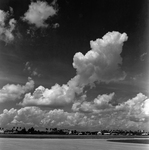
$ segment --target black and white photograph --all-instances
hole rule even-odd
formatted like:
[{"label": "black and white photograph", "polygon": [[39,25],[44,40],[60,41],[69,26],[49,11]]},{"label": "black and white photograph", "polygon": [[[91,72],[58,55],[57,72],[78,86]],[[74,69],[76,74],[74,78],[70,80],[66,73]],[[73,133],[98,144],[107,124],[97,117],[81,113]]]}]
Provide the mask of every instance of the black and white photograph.
[{"label": "black and white photograph", "polygon": [[0,0],[0,150],[149,150],[149,0]]}]

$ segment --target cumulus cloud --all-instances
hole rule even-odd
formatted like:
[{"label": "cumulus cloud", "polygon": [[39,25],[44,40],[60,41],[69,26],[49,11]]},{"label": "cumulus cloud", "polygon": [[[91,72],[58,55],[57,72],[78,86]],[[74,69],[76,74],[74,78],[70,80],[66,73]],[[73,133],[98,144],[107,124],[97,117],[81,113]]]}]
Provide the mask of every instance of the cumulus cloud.
[{"label": "cumulus cloud", "polygon": [[95,101],[87,102],[88,101],[79,102],[79,101],[73,104],[72,109],[73,111],[77,111],[85,113],[97,113],[95,112],[99,113],[99,111],[105,110],[111,108],[112,106],[112,104],[110,103],[112,100],[114,96],[114,93],[110,93],[112,94],[106,95],[108,94],[98,95],[98,97],[93,100]]},{"label": "cumulus cloud", "polygon": [[0,126],[3,127],[12,127],[15,125],[24,127],[29,127],[31,126],[43,128],[41,127],[53,127],[73,129],[75,128],[80,129],[86,129],[88,128],[92,130],[93,127],[95,127],[99,128],[99,121],[96,117],[90,116],[86,116],[85,114],[76,112],[77,113],[71,113],[63,111],[65,110],[60,109],[56,109],[48,111],[42,110],[40,108],[36,107],[25,107],[18,110],[17,110],[13,108],[9,110],[5,109],[1,115],[0,113]]},{"label": "cumulus cloud", "polygon": [[137,94],[136,97],[133,98],[128,100],[127,101],[115,106],[111,104],[111,101],[114,100],[114,93],[110,93],[112,94],[106,95],[107,94],[99,95],[96,99],[95,97],[94,101],[89,102],[83,101],[85,102],[77,102],[73,104],[72,109],[73,111],[77,112],[90,113],[96,115],[94,114],[98,114],[100,117],[104,118],[109,114],[115,118],[112,119],[116,118],[120,120],[127,119],[125,120],[136,122],[149,122],[149,100],[146,96],[141,93]]},{"label": "cumulus cloud", "polygon": [[76,124],[81,122],[84,116],[83,114],[77,113],[68,113],[61,109],[56,109],[48,111],[42,110],[40,108],[36,107],[25,107],[18,110],[17,110],[13,108],[9,110],[5,109],[1,115],[0,113],[0,126],[12,126],[15,124],[27,127],[27,126],[42,127],[49,126],[50,124],[50,127],[64,127],[69,126],[67,127],[75,126]]},{"label": "cumulus cloud", "polygon": [[140,93],[138,94],[137,95],[137,96],[123,103],[122,103],[119,105],[115,107],[115,110],[119,112],[122,111],[120,112],[125,112],[127,113],[126,117],[127,117],[131,120],[137,122],[144,122],[149,121],[149,112],[148,114],[149,106],[149,101],[148,97],[141,93]]},{"label": "cumulus cloud", "polygon": [[11,110],[4,109],[2,114],[0,114],[0,126],[6,127],[5,126],[10,124],[14,119],[14,118],[17,114],[17,110],[13,108],[9,109]]},{"label": "cumulus cloud", "polygon": [[108,33],[104,35],[102,39],[97,39],[96,41],[92,41],[90,42],[91,48],[90,52],[89,50],[84,56],[81,52],[79,52],[74,55],[73,62],[73,67],[76,68],[77,72],[77,74],[79,77],[79,83],[84,85],[91,84],[96,81],[100,82],[101,81],[108,82],[113,81],[117,81],[125,79],[126,73],[124,72],[120,69],[120,65],[122,64],[122,58],[120,55],[122,51],[123,42],[125,42],[126,41],[128,37],[127,37],[126,33],[121,34],[118,32],[112,31],[114,32],[108,32]]},{"label": "cumulus cloud", "polygon": [[5,20],[7,16],[7,13],[3,12],[5,11],[0,10],[0,22],[1,26],[4,26],[5,24]]},{"label": "cumulus cloud", "polygon": [[43,28],[48,27],[48,24],[45,23],[46,20],[51,17],[55,15],[56,15],[57,11],[57,9],[56,9],[52,6],[56,4],[54,3],[52,3],[50,7],[47,2],[38,1],[36,2],[31,2],[31,3],[27,12],[25,13],[23,18],[22,18],[23,20],[28,22],[29,24],[33,24],[38,28],[43,27],[45,27]]},{"label": "cumulus cloud", "polygon": [[[40,86],[34,90],[33,94],[29,93],[25,94],[25,96],[22,103],[21,101],[20,104],[21,105],[25,106],[30,105],[44,106],[59,107],[64,106],[70,104],[71,104],[73,99],[74,99],[75,95],[75,90],[73,86],[71,84],[70,86],[66,85],[65,84],[61,86],[57,84],[55,84],[55,85],[50,88],[52,89],[45,88],[42,86]],[[72,90],[71,88],[72,86]]]},{"label": "cumulus cloud", "polygon": [[23,86],[18,84],[17,85],[13,84],[8,84],[2,87],[2,89],[0,89],[0,103],[7,101],[14,101],[20,98],[21,98],[21,96],[27,92],[28,92],[34,88],[34,81],[30,78],[28,78],[28,82],[24,85]]},{"label": "cumulus cloud", "polygon": [[10,14],[7,12],[2,11],[4,10],[0,10],[0,40],[4,41],[4,42],[8,43],[14,40],[14,36],[12,32],[14,31],[16,24],[16,20],[12,18],[13,19],[10,19],[8,24],[5,23],[7,19],[8,19]]},{"label": "cumulus cloud", "polygon": [[[146,96],[141,93],[137,94],[134,98],[128,100],[116,106],[108,105],[113,98],[114,94],[112,93],[108,95],[101,95],[96,99],[95,99],[93,103],[89,103],[85,105],[85,108],[89,108],[88,106],[92,107],[93,108],[90,112],[86,113],[84,112],[86,111],[80,111],[80,109],[79,108],[77,112],[67,112],[62,109],[44,110],[42,110],[38,107],[33,106],[31,107],[25,107],[18,110],[13,108],[9,110],[5,109],[1,115],[0,113],[0,126],[4,127],[11,127],[15,125],[29,127],[31,126],[43,128],[41,127],[53,127],[62,128],[88,130],[111,129],[131,129],[136,130],[140,129],[149,130],[148,128],[149,122],[149,111],[148,113],[149,100]],[[94,110],[98,110],[99,111],[94,111]],[[106,102],[103,101],[105,100]],[[98,106],[100,107],[95,107]]]},{"label": "cumulus cloud", "polygon": [[66,106],[64,105],[73,103],[76,98],[76,94],[78,94],[82,93],[85,86],[88,85],[92,85],[96,81],[101,82],[99,81],[107,82],[123,80],[124,79],[126,74],[121,70],[119,65],[122,64],[122,59],[120,55],[122,51],[123,42],[127,40],[127,36],[126,33],[121,34],[118,32],[110,32],[103,36],[103,39],[97,39],[95,42],[91,41],[91,48],[93,48],[84,55],[80,52],[75,54],[74,57],[73,67],[76,68],[77,73],[75,77],[71,79],[68,83],[61,86],[57,84],[56,84],[50,88],[52,89],[45,88],[41,86],[37,88],[33,94],[29,93],[26,94],[24,99],[22,100],[24,101],[19,104],[24,106],[31,105],[39,106],[40,105],[47,105],[51,107],[56,105],[61,106]]},{"label": "cumulus cloud", "polygon": [[27,126],[33,125],[31,126],[38,126],[41,124],[41,120],[44,118],[44,111],[43,111],[40,109],[36,107],[24,107],[26,108],[22,108],[18,110],[17,109],[17,113],[14,117],[12,121],[13,124],[19,124]]}]

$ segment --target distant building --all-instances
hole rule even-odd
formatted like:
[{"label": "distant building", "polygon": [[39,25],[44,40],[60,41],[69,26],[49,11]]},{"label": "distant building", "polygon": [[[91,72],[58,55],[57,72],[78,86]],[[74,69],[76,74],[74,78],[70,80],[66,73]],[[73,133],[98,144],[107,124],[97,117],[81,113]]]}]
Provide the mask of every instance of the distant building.
[{"label": "distant building", "polygon": [[144,136],[149,135],[147,134],[149,133],[145,132],[140,135]]},{"label": "distant building", "polygon": [[111,135],[109,134],[111,133],[108,132],[104,133],[104,135]]}]

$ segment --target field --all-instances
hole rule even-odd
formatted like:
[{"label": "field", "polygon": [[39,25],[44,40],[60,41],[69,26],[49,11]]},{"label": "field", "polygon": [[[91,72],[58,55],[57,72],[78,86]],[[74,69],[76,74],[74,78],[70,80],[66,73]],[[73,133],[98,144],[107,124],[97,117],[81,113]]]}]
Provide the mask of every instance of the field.
[{"label": "field", "polygon": [[131,136],[115,135],[56,135],[40,134],[0,134],[0,138],[38,138],[43,139],[48,138],[55,139],[59,138],[58,139],[60,138],[65,139],[114,139],[117,138],[115,139],[119,138],[117,139],[121,138],[119,139],[123,138],[121,139],[125,138],[129,139],[138,138],[149,138],[149,136]]},{"label": "field", "polygon": [[[97,137],[93,136],[89,138],[89,136],[79,136],[79,139],[75,137],[75,138],[71,136],[66,138],[66,136],[60,137],[56,136],[48,137],[48,138],[44,136],[40,137],[37,136],[33,138],[32,135],[27,137],[21,136],[19,137],[18,138],[16,134],[15,138],[10,137],[0,138],[0,150],[46,150],[149,150],[149,147],[148,138],[123,138],[113,138],[103,137],[104,138],[98,137],[98,140]],[[142,142],[142,141],[146,141],[147,142]],[[19,138],[22,137],[24,138]]]}]

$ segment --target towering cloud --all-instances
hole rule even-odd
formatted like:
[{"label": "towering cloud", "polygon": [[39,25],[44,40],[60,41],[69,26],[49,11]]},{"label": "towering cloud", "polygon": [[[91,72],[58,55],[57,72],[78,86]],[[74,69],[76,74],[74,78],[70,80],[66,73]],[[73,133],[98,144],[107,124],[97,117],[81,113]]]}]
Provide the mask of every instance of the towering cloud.
[{"label": "towering cloud", "polygon": [[0,40],[5,41],[7,43],[8,43],[14,40],[14,36],[13,33],[12,33],[15,28],[16,22],[16,20],[12,18],[13,19],[10,19],[8,24],[8,26],[5,22],[7,18],[8,20],[9,14],[8,12],[3,12],[5,11],[0,10]]},{"label": "towering cloud", "polygon": [[36,2],[31,2],[31,3],[28,10],[24,15],[23,20],[28,22],[30,24],[34,24],[37,28],[44,27],[49,27],[47,26],[49,25],[44,22],[50,17],[54,16],[57,12],[57,11],[52,5],[56,3],[53,3],[50,7],[47,2],[38,1]]},{"label": "towering cloud", "polygon": [[26,94],[24,93],[28,92],[34,88],[34,81],[30,78],[28,78],[28,82],[23,86],[22,86],[18,84],[16,85],[12,84],[8,84],[4,86],[3,87],[0,91],[0,103],[7,101],[13,101],[18,99],[21,98],[22,94]]},{"label": "towering cloud", "polygon": [[127,40],[128,37],[127,37],[126,33],[121,34],[118,32],[110,32],[105,35],[104,35],[102,39],[98,39],[95,41],[91,41],[90,44],[92,49],[89,51],[84,55],[80,52],[76,53],[74,57],[74,61],[73,64],[74,68],[76,68],[77,72],[78,77],[79,75],[79,84],[85,85],[90,84],[91,84],[96,81],[102,81],[106,82],[123,80],[125,78],[126,74],[121,70],[119,65],[123,64],[122,63],[122,59],[120,55],[122,51],[123,42]]},{"label": "towering cloud", "polygon": [[24,99],[22,103],[19,103],[24,106],[29,105],[47,105],[52,107],[55,106],[65,106],[66,104],[70,104],[75,100],[75,96],[76,92],[78,94],[82,93],[83,89],[86,85],[89,85],[94,84],[95,81],[101,82],[99,81],[107,82],[123,80],[124,79],[126,74],[122,71],[119,65],[122,64],[122,59],[120,55],[122,51],[123,42],[127,40],[127,36],[126,33],[121,34],[118,32],[110,32],[103,36],[103,39],[98,39],[95,41],[91,41],[91,48],[93,48],[84,55],[80,52],[76,53],[74,56],[73,61],[74,59],[73,65],[77,72],[76,76],[69,81],[68,82],[68,83],[61,86],[57,84],[56,84],[49,89],[45,88],[41,86],[37,88],[33,94],[32,96],[31,93],[26,94]]}]

